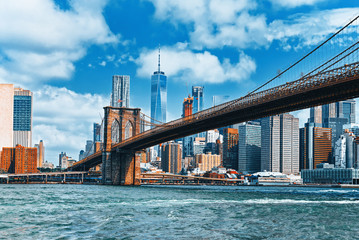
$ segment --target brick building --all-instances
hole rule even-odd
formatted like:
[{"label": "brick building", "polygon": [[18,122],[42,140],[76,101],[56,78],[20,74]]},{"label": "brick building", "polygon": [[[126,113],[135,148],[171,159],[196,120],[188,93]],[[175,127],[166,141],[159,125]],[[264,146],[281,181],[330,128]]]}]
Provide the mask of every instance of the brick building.
[{"label": "brick building", "polygon": [[37,148],[28,148],[18,145],[14,148],[4,147],[1,155],[0,164],[0,170],[5,172],[18,174],[29,173],[37,173]]}]

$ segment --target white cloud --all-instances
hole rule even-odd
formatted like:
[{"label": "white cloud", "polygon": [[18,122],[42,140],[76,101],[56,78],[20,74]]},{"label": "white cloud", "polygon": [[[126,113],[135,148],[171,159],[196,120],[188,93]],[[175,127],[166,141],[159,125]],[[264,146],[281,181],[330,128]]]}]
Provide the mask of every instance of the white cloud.
[{"label": "white cloud", "polygon": [[255,9],[256,5],[255,1],[217,0],[208,1],[204,0],[193,1],[189,0],[176,0],[172,1],[158,0],[151,0],[156,9],[155,17],[161,20],[168,20],[176,25],[179,23],[190,25],[190,31],[191,47],[195,49],[210,48],[220,48],[224,46],[232,46],[240,48],[245,48],[249,46],[256,46],[266,44],[266,40],[263,33],[266,29],[266,19],[263,15],[253,16],[248,13],[249,10]]},{"label": "white cloud", "polygon": [[[334,33],[346,24],[358,14],[359,8],[344,8],[340,9],[328,10],[305,14],[298,14],[290,16],[288,20],[276,20],[269,24],[269,31],[267,35],[268,40],[278,40],[282,42],[284,49],[289,49],[292,47],[299,48],[303,46],[308,46],[317,45],[324,40],[330,35]],[[358,21],[353,24],[358,26]]]},{"label": "white cloud", "polygon": [[[199,53],[195,53],[189,50],[184,49],[182,44],[171,47],[161,47],[161,70],[165,71],[166,75],[173,78],[188,79],[192,82],[203,83],[205,82],[210,83],[221,83],[227,81],[240,81],[248,78],[256,69],[256,65],[253,59],[241,52],[238,53],[239,57],[238,62],[234,64],[230,63],[228,59],[226,59],[221,63],[217,57],[206,51]],[[148,74],[156,70],[157,66],[156,61],[158,52],[156,50],[144,50],[135,61],[138,66],[137,75],[141,77],[148,77]]]},{"label": "white cloud", "polygon": [[51,0],[20,0],[16,1],[0,1],[0,57],[0,65],[4,71],[0,76],[3,80],[2,81],[21,83],[28,82],[37,82],[47,80],[53,78],[60,78],[65,79],[70,77],[75,68],[73,63],[83,57],[86,53],[87,47],[93,44],[115,44],[119,42],[120,36],[116,36],[110,31],[102,14],[103,9],[107,1],[95,0],[86,1],[82,0],[69,1],[70,6],[70,10],[62,10]]},{"label": "white cloud", "polygon": [[[350,17],[354,18],[358,14],[359,8],[346,8],[318,11],[305,14],[294,14],[283,20],[275,20],[272,22],[268,22],[265,14],[258,13],[257,5],[255,1],[215,0],[199,0],[194,2],[190,0],[150,0],[156,8],[155,17],[160,20],[164,21],[168,21],[176,25],[183,24],[187,27],[190,40],[189,47],[193,49],[201,50],[206,48],[211,49],[219,49],[227,46],[242,49],[262,47],[268,47],[273,41],[277,40],[281,42],[283,49],[288,50],[293,47],[297,48],[302,46],[315,45],[323,40],[347,23]],[[294,1],[280,0],[270,0],[275,6],[291,7],[289,8],[305,5],[313,5],[323,0],[298,0]]]},{"label": "white cloud", "polygon": [[99,64],[99,65],[104,67],[104,65],[105,67],[107,63],[106,62],[106,61],[101,61]]},{"label": "white cloud", "polygon": [[273,5],[282,7],[293,8],[305,5],[313,5],[317,4],[321,2],[324,2],[324,0],[270,0],[270,1]]},{"label": "white cloud", "polygon": [[92,140],[92,127],[94,122],[101,123],[100,114],[103,118],[103,106],[108,105],[109,101],[106,97],[95,94],[80,94],[69,90],[65,88],[61,88],[46,86],[41,89],[33,92],[34,100],[34,110],[33,114],[34,118],[33,123],[33,140],[35,144],[42,139],[46,148],[46,159],[57,164],[58,155],[61,151],[65,151],[75,159],[78,159],[79,150],[84,148],[87,140]]}]

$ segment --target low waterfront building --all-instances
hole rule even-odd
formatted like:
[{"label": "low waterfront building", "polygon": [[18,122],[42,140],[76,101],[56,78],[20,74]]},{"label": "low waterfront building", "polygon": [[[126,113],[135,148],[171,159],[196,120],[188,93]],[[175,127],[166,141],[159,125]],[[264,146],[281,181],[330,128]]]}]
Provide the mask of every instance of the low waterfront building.
[{"label": "low waterfront building", "polygon": [[42,168],[45,168],[54,169],[54,164],[50,162],[45,161],[42,166]]},{"label": "low waterfront building", "polygon": [[301,176],[303,180],[303,184],[359,184],[359,169],[347,168],[334,168],[333,164],[320,164],[323,166],[317,165],[317,169],[305,169],[301,171]]}]

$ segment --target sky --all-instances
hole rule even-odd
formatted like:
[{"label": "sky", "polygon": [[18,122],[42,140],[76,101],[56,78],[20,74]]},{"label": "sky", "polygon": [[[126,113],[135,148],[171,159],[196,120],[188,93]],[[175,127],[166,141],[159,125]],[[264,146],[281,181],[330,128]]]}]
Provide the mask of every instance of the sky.
[{"label": "sky", "polygon": [[[111,83],[113,75],[130,75],[130,107],[140,107],[145,114],[150,115],[150,77],[157,68],[158,47],[161,47],[161,69],[167,76],[167,121],[181,117],[183,99],[187,97],[194,85],[204,86],[204,108],[212,107],[212,96],[229,96],[228,100],[239,98],[257,87],[300,58],[337,30],[359,14],[358,0],[162,0],[20,0],[14,1],[0,0],[0,83],[9,83],[33,91],[33,145],[43,139],[46,148],[45,159],[57,165],[59,152],[66,152],[68,156],[78,159],[79,151],[85,148],[86,140],[93,138],[93,122],[101,123],[103,115],[103,107],[110,104]],[[300,119],[301,127],[309,116],[309,109],[292,113]]]}]

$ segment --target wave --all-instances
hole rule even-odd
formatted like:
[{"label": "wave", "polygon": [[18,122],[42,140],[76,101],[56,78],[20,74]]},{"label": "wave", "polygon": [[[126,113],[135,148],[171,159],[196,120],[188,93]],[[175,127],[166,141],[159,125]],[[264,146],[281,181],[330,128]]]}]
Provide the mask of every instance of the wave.
[{"label": "wave", "polygon": [[156,200],[133,202],[122,202],[121,205],[139,205],[149,207],[165,207],[187,205],[193,205],[202,204],[206,205],[211,204],[221,204],[250,205],[261,204],[259,205],[272,204],[289,204],[289,205],[293,204],[297,205],[298,204],[334,204],[338,205],[349,204],[359,204],[359,200],[357,199],[349,200],[351,199],[345,200],[309,200],[287,199],[276,199],[264,198],[262,199],[258,199],[236,200],[221,200],[199,199],[187,199],[179,200],[175,199],[167,200]]},{"label": "wave", "polygon": [[245,200],[241,203],[246,204],[359,204],[359,200],[312,200],[306,200],[286,199],[251,199],[249,200]]}]

